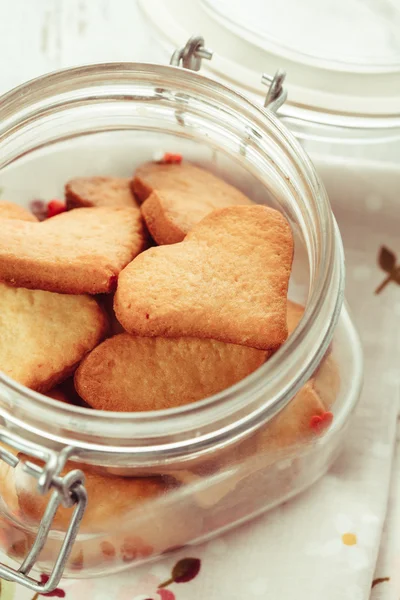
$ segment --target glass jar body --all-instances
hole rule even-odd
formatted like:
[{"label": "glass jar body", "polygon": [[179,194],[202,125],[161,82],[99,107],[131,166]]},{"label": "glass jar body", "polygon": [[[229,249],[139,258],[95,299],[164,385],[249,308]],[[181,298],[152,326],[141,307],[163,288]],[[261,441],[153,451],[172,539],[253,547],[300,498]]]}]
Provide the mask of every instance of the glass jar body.
[{"label": "glass jar body", "polygon": [[[201,77],[177,69],[140,65],[113,65],[60,73],[31,84],[28,101],[19,90],[3,98],[0,138],[0,185],[6,198],[26,206],[34,199],[59,197],[67,180],[75,176],[96,175],[130,176],[135,166],[161,152],[179,152],[187,159],[207,167],[243,190],[253,201],[279,208],[291,223],[295,240],[295,254],[290,290],[291,299],[305,307],[304,317],[285,345],[255,373],[226,392],[182,410],[136,416],[108,414],[60,404],[0,377],[0,412],[9,431],[52,450],[72,447],[70,469],[78,464],[87,477],[88,507],[64,574],[72,576],[94,576],[121,569],[187,544],[203,541],[286,500],[315,482],[328,468],[339,451],[360,390],[362,371],[360,343],[343,301],[343,260],[340,239],[321,185],[307,157],[276,119],[236,94]],[[13,558],[21,560],[31,545],[47,500],[37,494],[34,478],[22,470],[23,455],[18,466],[2,465],[2,548]],[[37,565],[44,571],[51,570],[70,517],[68,509],[61,508]],[[295,409],[297,404],[311,407],[299,416]]]}]

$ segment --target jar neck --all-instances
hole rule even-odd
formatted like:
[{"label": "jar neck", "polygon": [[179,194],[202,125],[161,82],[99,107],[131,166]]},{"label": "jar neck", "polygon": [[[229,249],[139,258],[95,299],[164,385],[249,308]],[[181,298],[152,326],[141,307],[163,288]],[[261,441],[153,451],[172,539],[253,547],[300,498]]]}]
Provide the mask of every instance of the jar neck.
[{"label": "jar neck", "polygon": [[138,465],[148,465],[161,459],[165,462],[190,454],[197,455],[241,438],[275,416],[288,402],[314,372],[328,347],[342,306],[344,273],[342,244],[325,191],[308,157],[295,139],[274,115],[231,90],[199,75],[178,68],[141,64],[111,64],[72,69],[40,78],[21,87],[0,98],[0,171],[36,151],[51,148],[53,144],[102,131],[113,132],[136,130],[153,132],[160,131],[185,139],[189,136],[232,157],[269,190],[303,242],[309,271],[308,297],[304,317],[295,332],[271,359],[255,372],[231,388],[205,400],[176,409],[145,413],[117,413],[94,411],[62,404],[22,387],[0,374],[0,413],[6,420],[33,437],[42,438],[56,446],[73,445],[79,453],[110,453],[117,457],[132,455]]}]

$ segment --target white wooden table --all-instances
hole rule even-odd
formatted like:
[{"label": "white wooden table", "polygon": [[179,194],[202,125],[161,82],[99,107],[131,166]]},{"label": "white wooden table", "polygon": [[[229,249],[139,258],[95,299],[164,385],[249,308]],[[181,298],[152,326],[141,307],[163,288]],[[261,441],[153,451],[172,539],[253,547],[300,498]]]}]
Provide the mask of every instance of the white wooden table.
[{"label": "white wooden table", "polygon": [[32,78],[60,68],[98,62],[123,61],[149,61],[152,57],[152,50],[147,28],[142,18],[135,0],[0,0],[0,94]]}]

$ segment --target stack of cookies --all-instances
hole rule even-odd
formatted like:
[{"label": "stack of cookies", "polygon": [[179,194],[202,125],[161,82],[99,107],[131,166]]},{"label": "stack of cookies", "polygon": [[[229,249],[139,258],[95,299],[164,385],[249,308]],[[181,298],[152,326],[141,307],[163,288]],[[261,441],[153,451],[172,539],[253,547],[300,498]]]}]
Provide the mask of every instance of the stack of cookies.
[{"label": "stack of cookies", "polygon": [[[18,205],[0,201],[0,370],[21,384],[59,400],[99,410],[136,412],[175,408],[207,398],[235,384],[256,370],[283,344],[302,318],[303,308],[287,299],[293,256],[293,240],[290,226],[281,212],[254,203],[235,188],[208,171],[180,160],[146,163],[138,168],[132,179],[105,177],[80,178],[69,181],[65,188],[65,205],[53,216],[41,222]],[[314,376],[286,408],[253,439],[251,446],[238,446],[237,452],[256,453],[292,446],[315,437],[331,421],[330,407],[337,394],[339,382],[335,363],[329,354]],[[133,492],[139,499],[164,493],[169,487],[191,479],[187,471],[171,479],[135,480],[144,493]],[[14,498],[25,517],[37,522],[43,510],[28,492],[14,490]],[[88,478],[89,495],[103,486],[96,475]],[[124,479],[112,477],[120,496]],[[113,514],[112,504],[104,511]]]},{"label": "stack of cookies", "polygon": [[[7,202],[0,202],[1,237],[0,242],[0,370],[29,388],[63,399],[62,390],[53,388],[74,374],[75,391],[86,405],[95,409],[134,412],[173,408],[206,398],[231,386],[258,368],[281,346],[301,318],[304,309],[286,300],[293,255],[293,241],[290,227],[283,215],[275,210],[253,203],[237,189],[204,169],[178,160],[147,163],[138,168],[132,179],[106,177],[78,178],[67,183],[65,189],[65,211],[41,222],[21,207]],[[312,414],[317,415],[327,409],[313,386]]]}]

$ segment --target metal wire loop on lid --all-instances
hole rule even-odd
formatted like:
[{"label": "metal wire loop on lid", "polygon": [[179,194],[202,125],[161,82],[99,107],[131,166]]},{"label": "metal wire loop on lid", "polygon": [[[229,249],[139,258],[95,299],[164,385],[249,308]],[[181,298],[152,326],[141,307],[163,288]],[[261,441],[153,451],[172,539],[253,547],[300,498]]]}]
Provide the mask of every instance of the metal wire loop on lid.
[{"label": "metal wire loop on lid", "polygon": [[262,76],[261,81],[264,85],[268,85],[269,89],[265,99],[264,106],[265,107],[274,112],[276,112],[283,105],[287,98],[287,91],[282,85],[286,77],[286,72],[280,69],[275,73],[274,78],[264,73]]},{"label": "metal wire loop on lid", "polygon": [[191,37],[183,48],[175,50],[171,58],[170,63],[173,66],[181,66],[184,68],[195,71],[199,71],[201,69],[202,59],[211,60],[213,55],[213,51],[205,47],[205,42],[203,36],[195,35]]}]

